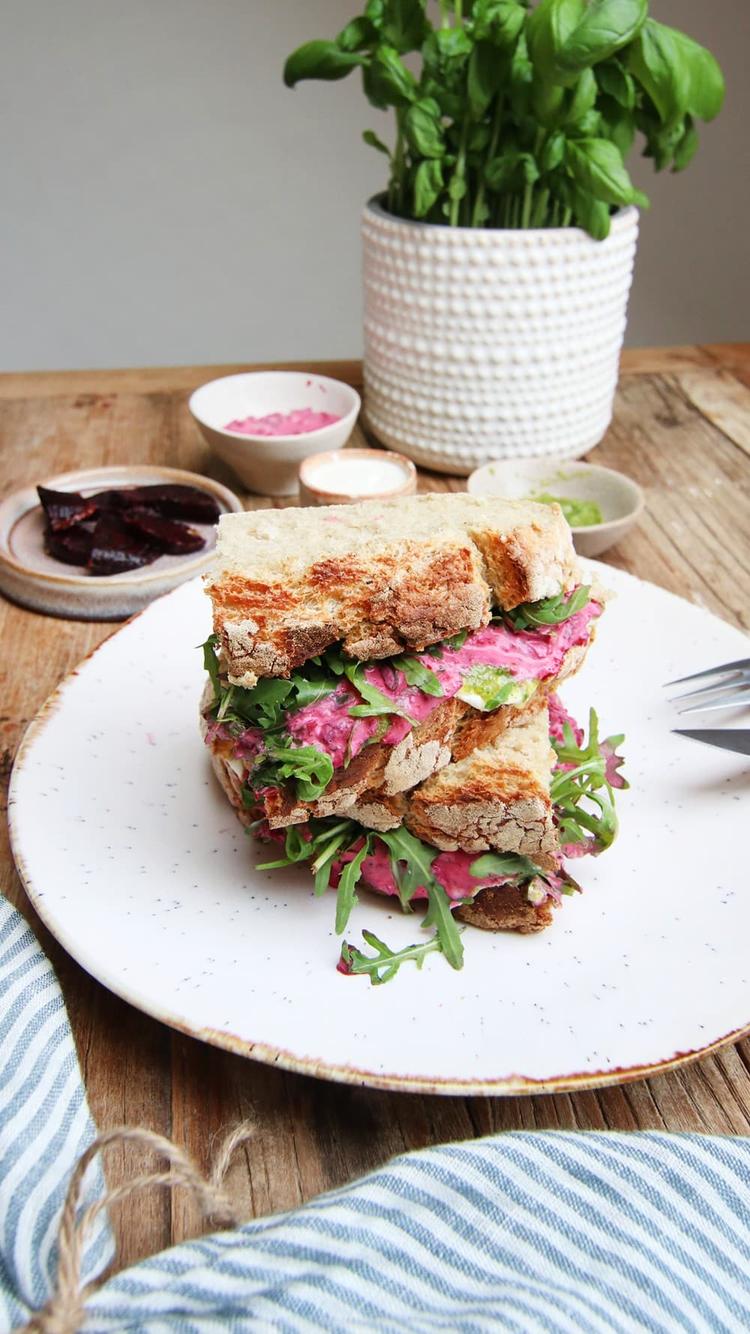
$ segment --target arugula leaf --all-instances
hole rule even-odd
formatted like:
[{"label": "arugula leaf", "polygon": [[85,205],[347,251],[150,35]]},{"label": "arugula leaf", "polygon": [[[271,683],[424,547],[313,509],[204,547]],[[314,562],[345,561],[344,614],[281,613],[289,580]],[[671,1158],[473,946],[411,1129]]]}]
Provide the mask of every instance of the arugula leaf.
[{"label": "arugula leaf", "polygon": [[345,864],[341,872],[337,893],[335,927],[336,933],[341,934],[345,929],[353,908],[358,901],[356,894],[356,887],[361,877],[363,863],[370,850],[372,836],[368,834],[365,838],[362,847],[358,850],[353,859]]},{"label": "arugula leaf", "polygon": [[350,717],[372,717],[386,714],[404,717],[414,725],[417,721],[411,717],[391,699],[366,680],[364,665],[359,662],[345,665],[344,674],[366,702],[361,705],[354,705],[348,710]]},{"label": "arugula leaf", "polygon": [[376,950],[375,955],[369,955],[344,941],[337,970],[347,975],[368,975],[372,985],[379,985],[391,980],[404,962],[413,961],[419,971],[422,967],[428,953],[442,952],[442,944],[436,931],[428,940],[410,945],[398,951],[393,951],[373,933],[364,929],[362,934],[365,941]]},{"label": "arugula leaf", "polygon": [[589,744],[578,746],[570,724],[565,724],[562,742],[552,739],[560,767],[554,775],[550,787],[550,794],[563,843],[587,844],[594,856],[611,846],[618,829],[612,780],[616,776],[618,787],[627,785],[617,770],[622,762],[615,749],[621,743],[624,736],[611,737],[600,743],[598,733],[598,717],[592,707],[589,717]]},{"label": "arugula leaf", "polygon": [[453,636],[443,641],[444,644],[453,649],[460,649],[464,644],[470,632],[468,629],[464,629]]},{"label": "arugula leaf", "polygon": [[437,936],[446,959],[454,969],[459,970],[463,967],[463,946],[460,933],[452,914],[450,902],[444,888],[431,876],[428,888],[428,910],[423,919],[423,926],[435,926]]},{"label": "arugula leaf", "polygon": [[490,852],[479,856],[471,863],[470,874],[476,878],[485,878],[491,876],[501,876],[516,877],[524,879],[541,875],[539,868],[528,858],[522,855],[513,853],[499,854]]},{"label": "arugula leaf", "polygon": [[420,662],[418,658],[408,655],[401,655],[390,659],[390,665],[394,668],[403,673],[408,685],[415,686],[427,694],[434,697],[443,696],[442,684],[436,674],[429,668]]},{"label": "arugula leaf", "polygon": [[590,600],[591,586],[579,586],[566,598],[562,592],[555,596],[535,602],[522,604],[493,618],[494,621],[503,620],[509,623],[514,630],[536,629],[541,626],[561,624],[585,607]]},{"label": "arugula leaf", "polygon": [[313,837],[313,844],[316,854],[312,864],[314,875],[314,892],[318,897],[330,888],[331,873],[338,853],[343,854],[361,835],[361,829],[351,821],[337,821],[320,834],[316,832]]},{"label": "arugula leaf", "polygon": [[296,793],[299,799],[305,801],[314,801],[323,793],[333,777],[333,764],[330,756],[312,746],[295,747],[284,743],[283,739],[277,740],[267,740],[263,760],[252,776],[255,787],[273,784],[293,778],[296,786]]},{"label": "arugula leaf", "polygon": [[429,890],[430,884],[435,881],[430,868],[439,851],[422,842],[403,826],[395,830],[379,832],[378,837],[388,848],[391,855],[391,866],[398,889],[400,902],[404,911],[408,911],[410,902],[417,889],[422,888]]},{"label": "arugula leaf", "polygon": [[220,700],[222,689],[220,678],[217,652],[219,640],[217,635],[213,632],[206,640],[202,646],[204,668],[209,676],[214,693],[214,698],[211,708],[216,708]]},{"label": "arugula leaf", "polygon": [[309,840],[305,839],[299,826],[290,826],[285,830],[284,851],[284,857],[270,862],[256,865],[256,870],[263,870],[274,869],[309,859]]},{"label": "arugula leaf", "polygon": [[335,679],[321,675],[316,675],[309,677],[294,673],[291,678],[290,685],[294,698],[288,707],[295,710],[303,708],[316,703],[335,691],[340,683]]}]

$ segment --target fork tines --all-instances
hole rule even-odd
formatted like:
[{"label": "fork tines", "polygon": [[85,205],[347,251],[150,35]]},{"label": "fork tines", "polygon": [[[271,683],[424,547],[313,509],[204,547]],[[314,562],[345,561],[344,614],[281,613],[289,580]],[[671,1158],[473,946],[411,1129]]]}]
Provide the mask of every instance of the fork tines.
[{"label": "fork tines", "polygon": [[750,704],[750,658],[726,664],[694,674],[666,684],[673,685],[713,677],[714,679],[698,689],[682,693],[671,698],[671,702],[694,701],[690,706],[677,709],[681,714],[695,712],[707,712]]},{"label": "fork tines", "polygon": [[723,675],[735,672],[750,672],[750,658],[724,664],[664,683],[665,688],[677,684],[681,684],[711,676]]}]

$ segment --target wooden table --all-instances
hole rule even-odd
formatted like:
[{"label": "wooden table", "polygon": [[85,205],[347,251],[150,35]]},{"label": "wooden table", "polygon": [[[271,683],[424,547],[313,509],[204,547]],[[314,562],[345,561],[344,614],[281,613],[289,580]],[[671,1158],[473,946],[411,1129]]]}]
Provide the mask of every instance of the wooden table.
[{"label": "wooden table", "polygon": [[[30,919],[58,971],[72,1022],[93,1116],[101,1130],[123,1122],[143,1125],[172,1137],[205,1164],[216,1132],[252,1114],[258,1131],[231,1177],[231,1190],[247,1217],[285,1209],[375,1167],[400,1151],[510,1128],[661,1129],[750,1134],[750,1038],[673,1073],[599,1091],[528,1097],[444,1097],[382,1092],[327,1083],[257,1064],[183,1036],[142,1015],[106,991],[75,964],[41,926],[17,881],[4,833],[2,889]],[[750,344],[625,352],[614,423],[590,458],[626,471],[646,489],[648,508],[640,527],[607,557],[612,563],[666,587],[735,623],[750,628],[750,545],[747,534],[750,433]],[[191,389],[213,376],[244,368],[232,367],[0,375],[3,481],[5,492],[63,470],[108,463],[157,462],[207,473],[234,486],[198,435],[184,404]],[[6,675],[2,714],[3,772],[7,778],[22,729],[60,679],[114,628],[110,625],[52,620],[0,601]],[[123,1263],[196,1233],[198,1220],[180,1191],[152,1195],[120,1207],[120,1257]],[[107,1161],[111,1184],[154,1161],[129,1152],[127,1164],[116,1152]],[[317,369],[358,384],[361,367],[355,362],[320,365]],[[462,489],[462,480],[424,473],[421,489]],[[273,503],[247,496],[248,507]]]}]

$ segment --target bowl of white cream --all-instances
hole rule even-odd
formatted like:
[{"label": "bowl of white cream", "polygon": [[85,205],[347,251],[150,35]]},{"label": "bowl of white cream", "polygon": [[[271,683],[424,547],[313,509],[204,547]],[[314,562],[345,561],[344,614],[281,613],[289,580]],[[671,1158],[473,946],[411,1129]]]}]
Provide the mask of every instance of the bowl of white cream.
[{"label": "bowl of white cream", "polygon": [[291,495],[297,493],[299,466],[309,455],[340,450],[351,436],[361,405],[360,395],[348,384],[313,372],[297,371],[261,371],[225,376],[203,385],[193,393],[187,405],[204,438],[249,490],[263,495]]},{"label": "bowl of white cream", "polygon": [[369,499],[387,499],[414,494],[417,488],[417,473],[411,460],[395,452],[381,449],[348,448],[344,450],[316,454],[304,460],[299,471],[300,502],[305,505],[325,505],[344,504]]}]

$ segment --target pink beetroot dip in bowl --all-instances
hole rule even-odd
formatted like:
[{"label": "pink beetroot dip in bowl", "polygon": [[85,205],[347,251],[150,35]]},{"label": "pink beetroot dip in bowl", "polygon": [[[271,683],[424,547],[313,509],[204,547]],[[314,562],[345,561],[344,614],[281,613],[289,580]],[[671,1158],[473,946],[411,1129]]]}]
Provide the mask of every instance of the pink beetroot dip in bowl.
[{"label": "pink beetroot dip in bowl", "polygon": [[[200,387],[191,396],[188,407],[201,432],[214,451],[234,471],[249,491],[266,495],[296,495],[300,463],[311,454],[343,448],[352,433],[361,405],[359,394],[348,384],[310,371],[258,371],[222,377]],[[286,423],[290,428],[287,434],[280,431]]]}]

